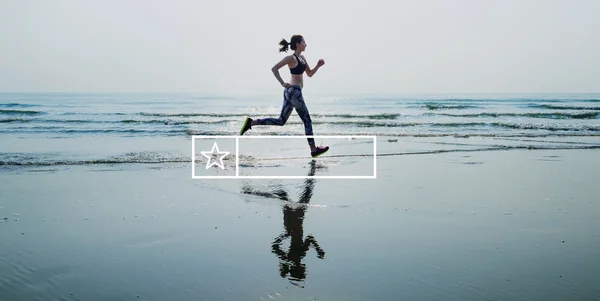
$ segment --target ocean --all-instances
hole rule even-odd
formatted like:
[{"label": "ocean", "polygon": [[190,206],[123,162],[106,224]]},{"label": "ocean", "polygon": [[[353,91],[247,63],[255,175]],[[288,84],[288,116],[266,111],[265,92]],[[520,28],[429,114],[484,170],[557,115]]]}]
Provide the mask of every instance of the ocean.
[{"label": "ocean", "polygon": [[[4,142],[0,148],[0,166],[173,162],[187,162],[189,155],[181,147],[181,143],[190,142],[192,135],[237,135],[245,117],[257,118],[278,117],[282,100],[278,96],[260,97],[224,97],[195,94],[165,94],[1,93],[0,98],[0,139]],[[518,147],[557,148],[556,142],[563,147],[597,147],[600,141],[600,94],[455,94],[425,94],[388,97],[304,97],[310,111],[315,136],[350,135],[378,136],[384,139],[411,139],[434,140],[445,137],[491,138],[501,147]],[[304,135],[304,128],[295,111],[284,127],[256,127],[247,135]],[[555,139],[548,143],[542,141]]]},{"label": "ocean", "polygon": [[[240,175],[267,175],[271,178],[192,179],[192,166],[202,175],[231,175],[232,155],[223,159],[224,169],[208,165],[200,152],[209,150],[217,136],[237,136],[246,116],[253,118],[278,117],[282,95],[243,96],[161,93],[0,93],[0,300],[448,300],[598,300],[600,272],[597,252],[600,248],[600,176],[600,94],[431,94],[351,96],[319,96],[306,93],[304,97],[311,114],[317,143],[332,147],[318,159],[311,159],[300,120],[294,112],[285,126],[255,126],[244,135],[257,139],[239,139],[239,153],[228,141],[218,142],[221,150],[238,154]],[[376,172],[376,177],[362,179],[316,178],[334,176],[369,176]],[[206,138],[194,145],[193,136]],[[318,136],[354,136],[337,139]],[[193,144],[196,162],[191,165]],[[303,178],[286,179],[287,174]]]}]

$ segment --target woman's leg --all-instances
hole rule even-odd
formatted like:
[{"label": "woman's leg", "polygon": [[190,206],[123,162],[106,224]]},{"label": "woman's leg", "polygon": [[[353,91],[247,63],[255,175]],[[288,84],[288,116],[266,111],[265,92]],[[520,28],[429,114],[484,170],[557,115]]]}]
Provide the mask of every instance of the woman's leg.
[{"label": "woman's leg", "polygon": [[[309,136],[313,136],[312,121],[307,107],[304,101],[301,88],[297,86],[293,86],[284,90],[284,100],[281,112],[279,118],[268,118],[252,120],[251,118],[247,118],[240,135],[243,135],[253,125],[276,125],[283,126],[287,121],[293,109],[295,108],[305,127],[305,135]],[[307,139],[313,158],[325,153],[329,148],[328,146],[322,147],[316,147],[314,137],[307,138]]]},{"label": "woman's leg", "polygon": [[[292,90],[291,94],[289,98],[291,103],[296,110],[298,114],[304,125],[305,131],[305,135],[309,136],[313,136],[312,121],[308,109],[304,101],[301,89],[297,87],[293,87],[289,90]],[[315,149],[315,143],[314,138],[310,137],[312,138],[307,138],[308,143],[312,151],[316,150]]]},{"label": "woman's leg", "polygon": [[292,112],[293,106],[289,100],[289,89],[284,89],[284,98],[282,107],[279,118],[270,118],[258,119],[254,120],[251,118],[247,117],[240,131],[240,135],[242,135],[247,131],[251,129],[255,125],[275,125],[282,126],[286,123]]},{"label": "woman's leg", "polygon": [[287,121],[291,114],[293,109],[293,105],[290,101],[290,94],[288,91],[292,89],[285,89],[284,92],[284,98],[282,107],[279,118],[271,118],[257,119],[252,121],[251,125],[274,125],[283,126]]}]

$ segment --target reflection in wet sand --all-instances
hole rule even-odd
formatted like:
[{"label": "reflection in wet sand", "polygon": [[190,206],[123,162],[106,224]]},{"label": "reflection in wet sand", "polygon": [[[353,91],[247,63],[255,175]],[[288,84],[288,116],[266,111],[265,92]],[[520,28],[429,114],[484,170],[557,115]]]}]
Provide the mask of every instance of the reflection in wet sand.
[{"label": "reflection in wet sand", "polygon": [[[302,261],[312,246],[316,250],[318,258],[324,259],[325,252],[319,245],[314,236],[310,234],[304,239],[303,223],[306,210],[311,199],[316,181],[314,178],[307,178],[304,182],[303,190],[299,197],[298,202],[292,202],[287,193],[283,188],[279,187],[270,191],[259,191],[247,185],[242,188],[242,193],[270,197],[274,197],[289,202],[283,206],[283,215],[284,229],[283,233],[276,237],[272,244],[272,253],[276,254],[279,259],[279,273],[282,278],[288,278],[292,284],[300,286],[307,276],[306,266]],[[316,160],[310,161],[310,170],[308,176],[314,176],[316,169]],[[290,242],[287,250],[282,246],[289,237]]]}]

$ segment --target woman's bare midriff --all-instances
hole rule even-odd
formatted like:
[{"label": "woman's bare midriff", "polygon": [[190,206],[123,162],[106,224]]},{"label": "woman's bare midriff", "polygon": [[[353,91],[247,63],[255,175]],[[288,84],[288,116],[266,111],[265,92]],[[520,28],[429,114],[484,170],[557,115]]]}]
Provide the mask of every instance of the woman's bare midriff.
[{"label": "woman's bare midriff", "polygon": [[291,79],[289,83],[289,84],[293,86],[294,85],[300,86],[302,89],[303,85],[303,79],[302,74],[291,74]]}]

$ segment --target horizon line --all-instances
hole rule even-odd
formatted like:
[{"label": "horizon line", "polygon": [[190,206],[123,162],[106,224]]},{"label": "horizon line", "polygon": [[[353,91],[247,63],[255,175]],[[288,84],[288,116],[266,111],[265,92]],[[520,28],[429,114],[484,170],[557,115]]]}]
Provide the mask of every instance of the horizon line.
[{"label": "horizon line", "polygon": [[[219,96],[229,95],[226,93],[218,92],[195,92],[173,91],[91,91],[0,91],[0,94],[197,94]],[[594,92],[580,92],[574,91],[552,92],[534,92],[530,91],[526,92],[511,92],[507,91],[503,92],[483,92],[479,91],[463,92],[407,92],[357,92],[353,93],[333,92],[311,92],[311,94],[345,95],[383,94],[390,95],[431,94],[600,94],[600,91]],[[268,92],[246,93],[249,95],[274,94],[279,94],[280,90],[276,92]],[[230,95],[243,95],[243,93],[231,93]]]}]

